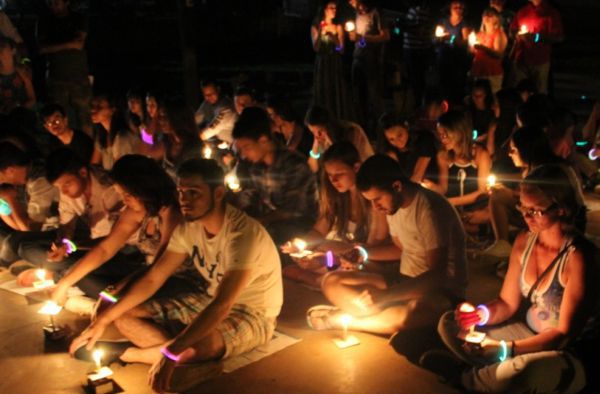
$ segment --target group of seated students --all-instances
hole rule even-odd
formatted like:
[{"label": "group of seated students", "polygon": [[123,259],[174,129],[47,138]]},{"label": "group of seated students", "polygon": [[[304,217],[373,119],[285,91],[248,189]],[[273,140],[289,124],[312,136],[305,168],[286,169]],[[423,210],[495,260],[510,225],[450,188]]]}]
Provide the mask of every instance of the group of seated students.
[{"label": "group of seated students", "polygon": [[[463,107],[452,107],[434,92],[426,96],[424,108],[413,119],[386,113],[381,119],[376,152],[359,124],[333,118],[324,107],[311,106],[302,124],[286,101],[272,98],[263,105],[256,101],[251,90],[237,89],[233,102],[222,95],[214,82],[201,85],[205,101],[195,114],[182,100],[128,93],[128,112],[122,118],[112,98],[96,95],[92,107],[95,138],[71,128],[64,108],[50,103],[39,112],[44,127],[51,135],[50,152],[44,156],[26,136],[7,133],[0,141],[0,264],[13,267],[22,286],[31,284],[39,267],[57,282],[50,297],[60,305],[66,304],[70,287],[76,286],[96,302],[89,326],[74,339],[69,350],[77,358],[90,361],[93,348],[100,346],[107,352],[106,361],[150,363],[151,386],[157,391],[183,391],[221,371],[223,360],[246,352],[271,340],[283,302],[283,276],[322,291],[330,305],[318,305],[307,310],[307,323],[315,330],[340,329],[344,313],[353,316],[348,329],[393,336],[393,344],[409,359],[472,391],[579,391],[596,378],[589,372],[591,351],[598,338],[600,301],[596,283],[600,280],[595,247],[583,237],[586,209],[583,202],[581,180],[587,176],[574,146],[572,124],[542,96],[502,90],[486,105],[488,89],[477,84]],[[465,307],[467,283],[467,243],[474,236],[484,235],[490,226],[496,241],[483,254],[509,258],[499,298],[472,308]],[[112,323],[127,341],[102,341],[103,334]],[[475,326],[487,336],[480,343],[465,342],[465,335]],[[501,175],[497,185],[487,183],[492,170]],[[295,238],[302,238],[311,252],[303,253]],[[522,230],[511,243],[510,225]],[[237,178],[235,188],[225,181],[233,173]]]}]

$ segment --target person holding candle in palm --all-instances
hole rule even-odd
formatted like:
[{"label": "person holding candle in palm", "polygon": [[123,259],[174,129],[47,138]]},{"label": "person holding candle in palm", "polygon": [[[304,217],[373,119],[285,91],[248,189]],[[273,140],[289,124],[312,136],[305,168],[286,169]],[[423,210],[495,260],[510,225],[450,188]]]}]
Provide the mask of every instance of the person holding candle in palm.
[{"label": "person holding candle in palm", "polygon": [[[574,222],[580,211],[586,208],[577,201],[570,176],[559,166],[549,165],[536,168],[522,181],[518,207],[530,231],[521,233],[515,241],[510,258],[509,267],[499,297],[477,307],[474,311],[464,312],[459,309],[446,313],[440,320],[438,330],[443,341],[458,359],[476,368],[465,369],[460,377],[461,364],[448,353],[427,352],[420,361],[423,366],[452,378],[459,378],[464,388],[472,392],[579,392],[586,384],[585,364],[586,350],[598,345],[598,322],[600,301],[597,284],[599,273],[596,248],[576,232]],[[468,329],[478,324],[478,330],[486,332],[487,336],[479,345],[465,344],[457,336],[461,329]],[[528,308],[524,319],[517,312],[522,305]]]},{"label": "person holding candle in palm", "polygon": [[[344,141],[333,144],[323,155],[324,170],[321,172],[320,215],[311,231],[304,237],[311,246],[317,246],[318,252],[311,256],[294,259],[297,265],[291,265],[284,268],[283,272],[286,277],[303,282],[312,287],[320,288],[322,276],[328,271],[322,259],[326,251],[331,250],[339,254],[352,250],[352,244],[356,242],[372,245],[382,244],[386,240],[388,233],[388,227],[383,214],[372,209],[367,202],[361,195],[356,185],[356,175],[361,163],[356,149],[350,142]],[[290,252],[291,247],[283,246],[284,252]]]},{"label": "person holding candle in palm", "polygon": [[529,4],[520,9],[511,23],[511,34],[516,38],[511,55],[512,69],[511,85],[515,86],[523,79],[530,78],[534,81],[539,93],[548,94],[548,82],[551,59],[552,45],[564,41],[563,26],[559,12],[545,0],[530,0]]}]

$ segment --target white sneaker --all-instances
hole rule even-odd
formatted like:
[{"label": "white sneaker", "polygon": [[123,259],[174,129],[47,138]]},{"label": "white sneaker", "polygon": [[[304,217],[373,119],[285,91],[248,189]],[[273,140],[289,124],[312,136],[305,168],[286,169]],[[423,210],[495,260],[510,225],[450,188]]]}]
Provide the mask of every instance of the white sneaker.
[{"label": "white sneaker", "polygon": [[504,240],[498,240],[492,245],[483,251],[481,255],[500,258],[504,258],[509,257],[512,249],[512,245],[508,242]]}]

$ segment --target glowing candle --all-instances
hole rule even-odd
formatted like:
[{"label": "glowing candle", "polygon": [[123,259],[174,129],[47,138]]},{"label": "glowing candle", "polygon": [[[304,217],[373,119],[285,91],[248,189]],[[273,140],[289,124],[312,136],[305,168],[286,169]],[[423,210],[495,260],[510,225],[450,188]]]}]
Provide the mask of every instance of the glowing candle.
[{"label": "glowing candle", "polygon": [[[470,313],[475,312],[476,309],[475,308],[472,304],[464,302],[465,303],[462,303],[459,309],[460,312],[466,313]],[[474,331],[474,326],[470,326],[469,329],[470,333],[473,333]]]},{"label": "glowing candle", "polygon": [[97,349],[93,351],[92,356],[96,366],[96,369],[99,370],[103,367],[102,366],[101,362],[104,355],[104,354],[103,350],[99,349]]},{"label": "glowing candle", "polygon": [[439,38],[444,36],[447,35],[443,26],[437,25],[435,31],[435,37],[437,37]]},{"label": "glowing candle", "polygon": [[352,21],[347,21],[345,24],[345,30],[348,32],[353,32],[356,28],[355,23]]},{"label": "glowing candle", "polygon": [[521,24],[518,34],[521,35],[529,33],[529,29],[528,29],[527,25],[523,24],[522,26]]},{"label": "glowing candle", "polygon": [[239,180],[235,174],[231,173],[227,175],[226,175],[225,179],[226,185],[227,183],[228,188],[234,192],[238,192],[241,188],[239,181]]},{"label": "glowing candle", "polygon": [[303,241],[305,240],[299,238],[295,238],[292,242],[293,246],[299,251],[297,252],[302,252],[306,249],[307,245],[306,241]]},{"label": "glowing candle", "polygon": [[494,174],[490,174],[487,178],[487,183],[488,187],[494,187],[496,185],[496,181],[497,179],[495,175]]},{"label": "glowing candle", "polygon": [[471,32],[468,37],[468,42],[470,46],[474,46],[478,44],[477,35],[475,32]]},{"label": "glowing candle", "polygon": [[347,340],[348,336],[348,327],[352,320],[352,316],[347,314],[343,314],[342,316],[341,314],[340,320],[342,325],[343,331],[343,340]]},{"label": "glowing candle", "polygon": [[9,215],[13,212],[12,211],[10,204],[6,201],[5,200],[0,198],[0,215],[8,216]]},{"label": "glowing candle", "polygon": [[467,342],[475,344],[481,344],[481,342],[485,339],[486,335],[485,333],[481,332],[472,331],[466,334],[465,341]]},{"label": "glowing candle", "polygon": [[223,141],[220,143],[219,143],[217,147],[222,150],[225,150],[229,148],[229,144],[227,142]]},{"label": "glowing candle", "polygon": [[60,306],[53,301],[48,300],[50,301],[46,301],[46,302],[43,306],[38,312],[40,314],[52,316],[56,315],[62,310],[62,306]]},{"label": "glowing candle", "polygon": [[42,269],[38,269],[35,273],[36,277],[38,280],[33,283],[33,287],[36,288],[40,289],[52,286],[54,285],[54,281],[51,279],[46,279],[46,270]]},{"label": "glowing candle", "polygon": [[206,159],[210,159],[212,156],[212,149],[209,147],[207,146],[203,148],[202,153],[203,157]]}]

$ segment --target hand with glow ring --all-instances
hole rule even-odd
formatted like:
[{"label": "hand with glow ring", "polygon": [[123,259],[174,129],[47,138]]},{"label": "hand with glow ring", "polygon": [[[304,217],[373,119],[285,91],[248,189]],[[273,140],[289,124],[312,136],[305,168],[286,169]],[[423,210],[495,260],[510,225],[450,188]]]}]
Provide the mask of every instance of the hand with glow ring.
[{"label": "hand with glow ring", "polygon": [[[464,330],[469,329],[475,325],[482,326],[486,324],[489,320],[490,315],[489,310],[485,305],[481,304],[476,308],[469,304],[468,303],[464,303],[457,306],[455,313],[455,319],[459,326]],[[470,310],[464,307],[466,304],[471,307]]]}]

